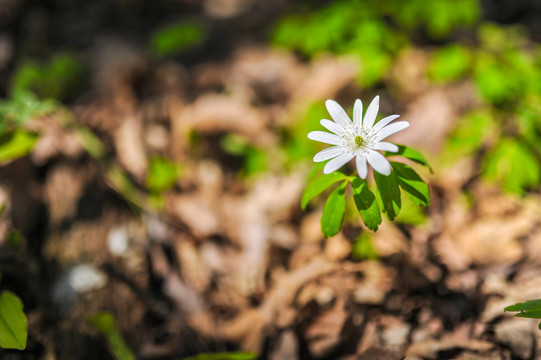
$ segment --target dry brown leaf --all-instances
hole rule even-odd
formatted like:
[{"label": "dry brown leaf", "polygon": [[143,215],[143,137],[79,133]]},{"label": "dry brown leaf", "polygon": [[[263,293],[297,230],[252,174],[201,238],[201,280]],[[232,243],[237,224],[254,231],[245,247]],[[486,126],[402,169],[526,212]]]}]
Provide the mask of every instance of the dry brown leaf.
[{"label": "dry brown leaf", "polygon": [[221,218],[219,210],[214,202],[210,202],[199,193],[193,193],[191,194],[169,196],[167,206],[170,212],[176,216],[189,227],[193,234],[199,239],[210,236],[214,234],[218,234],[222,232]]},{"label": "dry brown leaf", "polygon": [[515,355],[522,359],[529,359],[533,358],[532,350],[534,350],[535,338],[534,332],[538,331],[537,326],[538,320],[534,319],[526,319],[512,318],[495,325],[494,330],[497,341],[509,347]]},{"label": "dry brown leaf", "polygon": [[277,342],[269,357],[270,360],[298,360],[299,347],[298,340],[294,332],[292,330],[281,333],[277,339]]},{"label": "dry brown leaf", "polygon": [[94,177],[89,173],[93,170],[82,168],[78,168],[64,164],[60,164],[51,169],[48,173],[45,185],[45,197],[48,204],[52,223],[56,225],[60,224],[62,220],[72,217],[76,212],[78,203],[88,182]]},{"label": "dry brown leaf", "polygon": [[350,241],[341,233],[330,238],[325,241],[324,253],[327,258],[331,261],[337,262],[346,258],[350,255],[352,246]]},{"label": "dry brown leaf", "polygon": [[453,129],[456,123],[457,111],[448,94],[443,89],[435,89],[422,95],[409,105],[400,120],[410,121],[410,127],[409,131],[404,131],[392,136],[388,138],[399,143],[407,144],[416,148],[420,147],[435,152],[439,151],[449,131]]},{"label": "dry brown leaf", "polygon": [[33,119],[27,125],[28,128],[39,133],[40,136],[30,155],[32,162],[38,165],[43,165],[55,157],[61,155],[67,158],[76,159],[81,157],[86,152],[74,132],[63,128],[61,124],[66,121],[61,118],[62,114],[58,113]]},{"label": "dry brown leaf", "polygon": [[429,56],[425,51],[418,49],[408,49],[400,55],[391,71],[392,77],[392,81],[397,88],[408,97],[415,96],[426,91],[429,86],[426,69],[429,61]]},{"label": "dry brown leaf", "polygon": [[140,118],[135,114],[129,114],[124,117],[113,133],[113,137],[117,154],[117,158],[120,164],[141,183],[145,180],[147,172],[147,160],[146,153],[143,141],[143,128]]},{"label": "dry brown leaf", "polygon": [[[225,79],[226,87],[234,93],[243,94],[248,98],[257,101],[262,101],[266,103],[273,102],[282,102],[289,97],[293,89],[305,76],[305,68],[301,66],[296,58],[290,53],[278,50],[271,50],[264,48],[242,48],[235,55],[231,66],[228,70]],[[260,70],[265,68],[265,72]]]},{"label": "dry brown leaf", "polygon": [[185,238],[177,238],[177,240],[174,247],[180,264],[182,277],[190,287],[200,293],[204,292],[210,285],[212,273],[210,269],[201,257],[199,252],[192,242]]},{"label": "dry brown leaf", "polygon": [[225,132],[231,132],[239,134],[245,137],[248,142],[261,146],[272,144],[274,140],[274,135],[267,128],[268,119],[265,113],[242,100],[231,96],[218,94],[209,94],[200,96],[194,103],[183,107],[176,113],[171,114],[173,125],[176,133],[172,135],[185,139],[190,131],[194,130],[201,134],[213,134]]},{"label": "dry brown leaf", "polygon": [[320,357],[334,348],[339,345],[342,338],[342,330],[349,315],[345,308],[345,303],[342,298],[338,298],[333,307],[317,317],[313,323],[306,329],[305,335],[311,355],[316,357]]},{"label": "dry brown leaf", "polygon": [[394,270],[381,264],[380,262],[374,261],[367,261],[359,264],[359,270],[363,277],[363,278],[352,293],[353,299],[357,304],[381,304],[383,301],[387,293],[391,290],[392,284],[395,274]]},{"label": "dry brown leaf", "polygon": [[312,62],[303,80],[299,82],[294,91],[292,103],[299,102],[303,104],[327,99],[334,98],[341,89],[352,83],[356,75],[359,64],[357,59],[349,57],[338,58],[328,57],[320,57]]},{"label": "dry brown leaf", "polygon": [[448,340],[444,341],[436,340],[430,340],[428,341],[418,342],[411,345],[406,351],[407,356],[417,356],[428,359],[440,359],[439,354],[440,352],[456,348],[473,352],[478,352],[482,353],[491,351],[495,345],[487,341],[477,340]]}]

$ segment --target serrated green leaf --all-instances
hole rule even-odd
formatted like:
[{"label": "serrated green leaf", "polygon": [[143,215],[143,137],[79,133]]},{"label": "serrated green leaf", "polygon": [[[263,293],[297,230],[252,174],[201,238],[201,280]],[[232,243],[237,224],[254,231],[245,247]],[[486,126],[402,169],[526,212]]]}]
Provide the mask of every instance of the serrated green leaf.
[{"label": "serrated green leaf", "polygon": [[384,156],[390,156],[397,155],[402,156],[413,161],[422,165],[423,165],[429,169],[432,174],[433,170],[424,157],[417,151],[411,148],[404,145],[396,144],[399,148],[398,152],[394,153],[390,152],[386,152]]},{"label": "serrated green leaf", "polygon": [[3,291],[0,295],[0,348],[9,348],[23,350],[26,348],[27,336],[28,328],[27,319],[23,311],[23,305],[20,299],[16,295],[9,291]]},{"label": "serrated green leaf", "polygon": [[20,130],[5,134],[0,137],[0,163],[6,161],[15,159],[27,155],[33,148],[38,139],[38,135],[36,134]]},{"label": "serrated green leaf", "polygon": [[340,185],[331,193],[324,206],[321,221],[321,228],[323,233],[326,238],[336,235],[341,229],[344,217],[346,207],[345,190],[348,181],[345,181]]},{"label": "serrated green leaf", "polygon": [[335,172],[323,175],[311,181],[307,186],[302,196],[301,201],[301,208],[305,209],[310,200],[321,193],[330,186],[335,183],[339,181],[347,179],[346,175],[340,172]]},{"label": "serrated green leaf", "polygon": [[230,353],[223,352],[219,353],[207,353],[199,354],[195,356],[183,359],[186,360],[254,360],[258,358],[257,354],[248,352],[232,352]]},{"label": "serrated green leaf", "polygon": [[394,169],[389,176],[382,175],[375,171],[374,172],[374,176],[378,189],[378,194],[382,204],[383,209],[390,221],[394,220],[400,211],[401,205],[400,190],[398,180]]},{"label": "serrated green leaf", "polygon": [[353,195],[355,203],[365,225],[372,231],[377,231],[379,224],[381,224],[382,219],[378,203],[374,194],[370,190],[365,180],[356,177],[351,183],[353,188]]},{"label": "serrated green leaf", "polygon": [[397,176],[399,185],[414,202],[421,206],[429,207],[430,203],[430,193],[428,185],[421,178],[412,168],[405,164],[397,162],[390,162]]},{"label": "serrated green leaf", "polygon": [[107,338],[110,350],[116,360],[135,360],[135,357],[124,341],[122,335],[118,329],[113,315],[108,312],[103,312],[95,315],[90,319],[90,323]]}]

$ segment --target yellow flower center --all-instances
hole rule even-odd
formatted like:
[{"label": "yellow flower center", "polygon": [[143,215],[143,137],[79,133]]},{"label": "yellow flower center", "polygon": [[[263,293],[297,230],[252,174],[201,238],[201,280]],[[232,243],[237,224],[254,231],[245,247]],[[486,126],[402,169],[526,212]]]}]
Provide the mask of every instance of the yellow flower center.
[{"label": "yellow flower center", "polygon": [[361,136],[357,135],[356,137],[355,135],[354,142],[357,148],[361,147],[363,145],[364,141],[364,140]]}]

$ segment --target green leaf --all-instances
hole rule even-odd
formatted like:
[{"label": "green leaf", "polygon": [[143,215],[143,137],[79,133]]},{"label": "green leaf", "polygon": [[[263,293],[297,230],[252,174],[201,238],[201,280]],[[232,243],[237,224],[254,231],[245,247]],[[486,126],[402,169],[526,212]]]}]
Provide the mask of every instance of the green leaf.
[{"label": "green leaf", "polygon": [[383,206],[383,210],[391,221],[394,220],[400,211],[401,205],[400,190],[398,180],[394,169],[389,176],[382,175],[375,171],[374,170],[374,175],[378,190],[379,197]]},{"label": "green leaf", "polygon": [[428,69],[428,72],[431,79],[437,83],[445,83],[455,81],[464,75],[468,70],[470,66],[472,58],[470,50],[463,46],[456,44],[452,44],[437,51],[431,59]]},{"label": "green leaf", "polygon": [[541,180],[541,167],[538,160],[529,148],[517,139],[505,138],[499,141],[487,155],[485,161],[485,166],[483,170],[483,176],[487,179],[501,183],[505,189],[513,193],[522,194],[526,190],[538,186]]},{"label": "green leaf", "polygon": [[0,163],[6,161],[11,160],[22,157],[28,154],[33,148],[38,138],[37,134],[31,133],[24,131],[20,130],[9,133],[0,136]]},{"label": "green leaf", "polygon": [[105,153],[105,149],[103,144],[99,138],[89,129],[84,127],[78,127],[75,132],[75,135],[84,148],[87,150],[90,155],[97,159],[99,159],[103,157]]},{"label": "green leaf", "polygon": [[[522,303],[518,303],[504,308],[504,311],[519,311],[519,313],[515,314],[516,317],[529,318],[541,319],[541,299],[537,299]],[[541,329],[541,322],[538,326],[539,329]]]},{"label": "green leaf", "polygon": [[26,347],[28,327],[27,319],[23,311],[23,305],[20,299],[16,295],[9,291],[3,291],[0,295],[0,348],[11,348],[20,350],[24,350]]},{"label": "green leaf", "polygon": [[[5,101],[0,101],[0,118],[3,118],[3,122],[9,125],[15,125],[22,124],[34,117],[54,111],[59,107],[54,100],[41,100],[31,92],[23,89],[12,92],[11,98]],[[0,131],[6,125],[1,122],[0,123]]]},{"label": "green leaf", "polygon": [[406,158],[422,165],[426,167],[430,170],[431,173],[433,173],[433,170],[424,157],[417,151],[411,148],[404,145],[396,144],[399,148],[398,152],[394,153],[390,152],[386,152],[384,156],[390,156],[397,155],[402,156]]},{"label": "green leaf", "polygon": [[304,210],[311,199],[323,192],[326,189],[333,184],[339,181],[347,179],[346,175],[340,172],[335,172],[323,175],[311,181],[307,186],[302,196],[301,201],[301,208]]},{"label": "green leaf", "polygon": [[421,178],[412,168],[405,164],[397,162],[391,162],[393,168],[396,173],[400,187],[404,190],[413,201],[419,205],[427,207],[430,205],[430,193],[428,185]]},{"label": "green leaf", "polygon": [[344,181],[341,185],[336,188],[330,195],[325,204],[323,209],[323,213],[321,219],[321,228],[323,233],[326,238],[336,235],[341,229],[344,217],[346,207],[345,190],[348,182]]},{"label": "green leaf", "polygon": [[424,209],[412,200],[410,196],[401,196],[402,206],[399,215],[395,218],[395,222],[406,224],[417,225],[421,225],[425,223],[427,219]]},{"label": "green leaf", "polygon": [[455,161],[463,156],[477,153],[482,146],[486,142],[487,138],[493,137],[497,130],[498,125],[496,125],[492,112],[484,110],[477,110],[469,113],[460,119],[457,125],[448,138],[444,150],[443,157],[447,158],[451,161]]},{"label": "green leaf", "polygon": [[90,323],[107,338],[110,350],[113,356],[117,360],[135,360],[135,357],[132,352],[125,343],[121,334],[116,325],[114,317],[110,312],[103,312],[95,315],[90,319]]},{"label": "green leaf", "polygon": [[151,46],[154,52],[160,57],[175,56],[185,51],[190,50],[200,45],[203,40],[205,33],[205,29],[201,23],[191,21],[189,22],[183,22],[171,25],[161,29],[155,33],[151,41]]},{"label": "green leaf", "polygon": [[235,352],[227,353],[224,352],[220,353],[207,353],[199,354],[195,356],[183,359],[186,360],[254,360],[258,358],[257,354],[248,352]]},{"label": "green leaf", "polygon": [[523,303],[519,303],[505,307],[503,311],[522,311],[537,310],[541,311],[541,299],[537,299],[535,300],[531,300]]},{"label": "green leaf", "polygon": [[541,319],[541,309],[535,309],[537,310],[533,310],[525,311],[514,315],[517,317],[530,318],[538,319]]},{"label": "green leaf", "polygon": [[379,224],[381,224],[382,219],[378,203],[377,203],[375,195],[371,192],[365,180],[356,177],[352,182],[354,200],[365,225],[372,231],[377,231]]},{"label": "green leaf", "polygon": [[159,157],[155,157],[150,160],[147,182],[147,186],[150,191],[159,193],[171,189],[177,180],[180,172],[179,165],[165,158]]}]

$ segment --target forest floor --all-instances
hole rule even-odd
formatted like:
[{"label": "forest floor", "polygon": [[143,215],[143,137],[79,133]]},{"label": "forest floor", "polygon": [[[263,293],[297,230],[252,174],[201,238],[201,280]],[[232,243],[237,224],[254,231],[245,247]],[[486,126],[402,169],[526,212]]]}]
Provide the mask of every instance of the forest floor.
[{"label": "forest floor", "polygon": [[[356,63],[347,58],[326,56],[307,63],[289,53],[257,44],[243,43],[223,59],[203,61],[187,68],[178,63],[151,61],[142,50],[116,38],[106,38],[92,55],[96,63],[90,76],[96,91],[67,107],[73,118],[60,111],[30,120],[28,127],[42,134],[30,156],[0,166],[0,200],[5,210],[0,217],[0,237],[6,246],[10,229],[22,229],[21,253],[11,250],[0,256],[4,266],[1,285],[13,289],[23,300],[29,323],[28,349],[23,353],[2,350],[0,356],[12,359],[93,359],[110,357],[106,342],[87,320],[99,311],[111,311],[126,342],[139,359],[179,359],[203,352],[251,350],[264,359],[497,359],[535,359],[541,357],[541,333],[535,320],[518,318],[502,310],[508,305],[541,297],[541,196],[535,193],[523,198],[509,195],[478,178],[476,157],[467,157],[450,164],[434,164],[435,174],[421,173],[430,185],[432,202],[421,225],[385,222],[370,238],[376,258],[359,259],[354,246],[363,226],[353,223],[336,236],[325,240],[320,230],[321,200],[302,212],[299,204],[311,165],[307,160],[285,170],[279,167],[279,129],[297,121],[310,105],[331,98],[345,105],[360,97],[366,102],[379,93],[384,114],[397,113],[412,126],[392,140],[418,148],[433,161],[457,118],[479,101],[468,82],[436,87],[423,78],[428,54],[419,48],[404,53],[387,79],[392,88],[366,91],[355,86]],[[223,134],[234,134],[267,151],[268,169],[252,176],[240,176],[244,158],[223,150]],[[181,164],[179,180],[159,197],[147,193],[147,175],[156,155]],[[80,142],[81,128],[90,129],[104,145],[104,154],[91,157]],[[74,286],[73,273],[84,263],[100,281]]]}]

